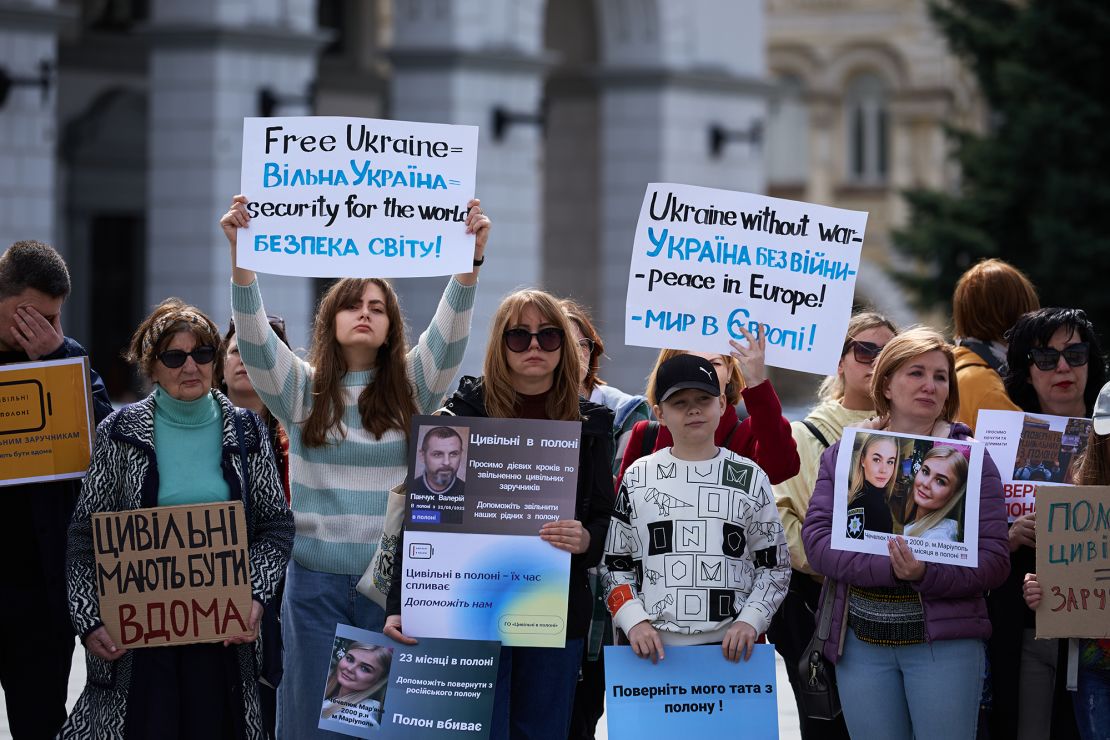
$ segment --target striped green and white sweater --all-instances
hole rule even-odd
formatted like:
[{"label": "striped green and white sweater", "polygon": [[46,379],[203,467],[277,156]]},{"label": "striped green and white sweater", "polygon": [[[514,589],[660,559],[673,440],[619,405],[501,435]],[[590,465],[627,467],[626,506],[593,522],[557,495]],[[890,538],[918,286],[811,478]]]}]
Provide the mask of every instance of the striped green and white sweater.
[{"label": "striped green and white sweater", "polygon": [[[313,368],[279,341],[269,326],[257,281],[248,286],[232,285],[232,307],[242,361],[260,398],[288,432],[290,443],[289,463],[292,504],[296,529],[293,556],[298,563],[312,570],[337,574],[361,575],[369,564],[382,533],[389,489],[403,481],[407,472],[407,446],[405,433],[393,429],[377,440],[362,425],[357,406],[359,394],[373,378],[374,370],[348,373],[343,380],[346,401],[342,423],[347,434],[340,442],[315,448],[305,447],[300,426],[308,416],[312,405],[311,385]],[[475,287],[464,286],[451,278],[431,323],[407,355],[409,376],[414,386],[419,413],[428,414],[439,408],[461,362],[469,335]]]}]

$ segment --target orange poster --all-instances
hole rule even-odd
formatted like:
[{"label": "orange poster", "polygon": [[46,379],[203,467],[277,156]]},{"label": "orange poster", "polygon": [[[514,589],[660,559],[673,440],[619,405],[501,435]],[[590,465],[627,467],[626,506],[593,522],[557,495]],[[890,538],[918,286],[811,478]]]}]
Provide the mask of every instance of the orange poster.
[{"label": "orange poster", "polygon": [[83,477],[90,461],[92,442],[95,430],[92,416],[88,357],[79,357],[52,361],[20,363],[0,366],[0,486]]}]

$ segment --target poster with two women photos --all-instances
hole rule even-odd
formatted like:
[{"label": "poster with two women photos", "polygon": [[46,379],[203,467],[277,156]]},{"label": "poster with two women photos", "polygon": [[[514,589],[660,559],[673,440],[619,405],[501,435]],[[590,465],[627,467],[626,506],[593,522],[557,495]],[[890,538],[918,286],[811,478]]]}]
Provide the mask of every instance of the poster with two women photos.
[{"label": "poster with two women photos", "polygon": [[917,560],[977,568],[979,499],[984,447],[978,442],[902,434],[893,432],[848,428],[840,441],[835,480],[832,548],[888,556],[888,540],[896,536],[903,536]]}]

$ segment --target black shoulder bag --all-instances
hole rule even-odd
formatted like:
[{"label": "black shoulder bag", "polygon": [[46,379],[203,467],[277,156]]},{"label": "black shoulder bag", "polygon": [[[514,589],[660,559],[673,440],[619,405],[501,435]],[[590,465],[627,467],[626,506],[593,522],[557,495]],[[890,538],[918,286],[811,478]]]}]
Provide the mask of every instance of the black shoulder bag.
[{"label": "black shoulder bag", "polygon": [[798,666],[800,682],[798,697],[801,708],[808,717],[830,721],[842,712],[836,683],[834,667],[823,654],[823,649],[831,630],[832,613],[837,584],[827,577],[825,586],[827,591],[818,616],[817,628]]}]

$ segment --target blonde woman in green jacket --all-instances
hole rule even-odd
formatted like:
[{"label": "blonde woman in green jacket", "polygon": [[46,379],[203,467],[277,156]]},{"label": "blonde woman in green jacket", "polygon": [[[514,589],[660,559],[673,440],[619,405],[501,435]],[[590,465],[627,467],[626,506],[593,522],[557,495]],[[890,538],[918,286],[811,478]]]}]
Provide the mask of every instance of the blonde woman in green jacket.
[{"label": "blonde woman in green jacket", "polygon": [[[804,420],[792,422],[791,427],[800,460],[799,474],[773,487],[790,554],[793,571],[789,592],[773,620],[768,636],[784,660],[796,699],[799,687],[798,662],[815,630],[815,616],[820,591],[820,579],[808,565],[801,536],[802,526],[817,479],[820,459],[825,450],[839,441],[845,427],[857,425],[875,414],[870,389],[873,362],[883,347],[897,332],[895,325],[884,316],[873,312],[861,312],[851,318],[836,375],[827,377],[818,391],[819,403]],[[803,739],[819,738],[832,740],[849,737],[841,714],[833,721],[812,719],[804,715],[799,702],[800,729]]]}]

